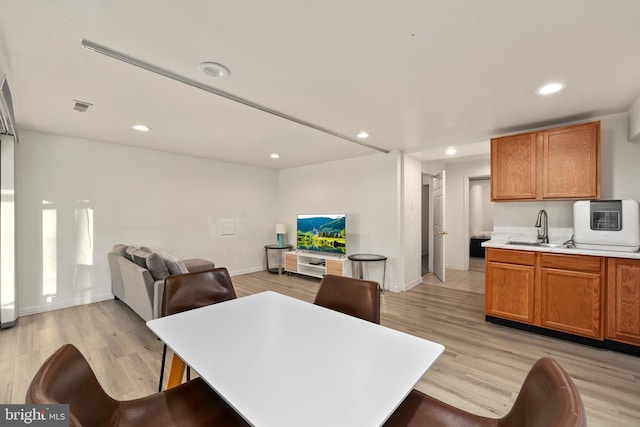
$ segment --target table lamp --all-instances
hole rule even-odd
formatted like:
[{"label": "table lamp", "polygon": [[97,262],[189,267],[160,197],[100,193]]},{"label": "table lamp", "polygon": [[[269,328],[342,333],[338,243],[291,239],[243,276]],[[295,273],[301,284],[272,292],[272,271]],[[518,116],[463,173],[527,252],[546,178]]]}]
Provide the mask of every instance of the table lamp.
[{"label": "table lamp", "polygon": [[287,231],[286,226],[285,224],[276,224],[276,231],[278,243],[279,246],[284,246],[285,242],[284,237]]}]

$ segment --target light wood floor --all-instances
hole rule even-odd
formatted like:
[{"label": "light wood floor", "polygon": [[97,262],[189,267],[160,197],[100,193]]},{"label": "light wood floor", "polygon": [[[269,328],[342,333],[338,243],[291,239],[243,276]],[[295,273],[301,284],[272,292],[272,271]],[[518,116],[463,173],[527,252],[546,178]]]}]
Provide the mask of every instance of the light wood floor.
[{"label": "light wood floor", "polygon": [[484,294],[484,268],[481,272],[479,269],[466,271],[462,270],[446,269],[445,276],[445,283],[441,282],[432,272],[422,278],[423,283],[447,289],[452,289],[480,294]]},{"label": "light wood floor", "polygon": [[[504,415],[511,406],[528,370],[539,357],[548,356],[555,358],[572,376],[583,398],[590,426],[640,426],[640,358],[606,350],[602,350],[493,325],[483,321],[483,294],[421,283],[408,292],[400,293],[385,292],[382,297],[382,325],[438,342],[446,346],[446,350],[415,387],[452,405],[481,415],[497,417]],[[65,342],[74,343],[89,360],[103,386],[115,398],[128,399],[150,394],[156,390],[162,346],[139,317],[119,301],[107,301],[57,311],[22,317],[16,327],[0,331],[0,403],[23,403],[27,386],[38,366],[57,348]],[[312,301],[318,287],[317,281],[296,276],[280,276],[263,272],[232,277],[238,297],[269,289],[307,301]],[[403,355],[398,353],[397,362],[402,363]]]}]

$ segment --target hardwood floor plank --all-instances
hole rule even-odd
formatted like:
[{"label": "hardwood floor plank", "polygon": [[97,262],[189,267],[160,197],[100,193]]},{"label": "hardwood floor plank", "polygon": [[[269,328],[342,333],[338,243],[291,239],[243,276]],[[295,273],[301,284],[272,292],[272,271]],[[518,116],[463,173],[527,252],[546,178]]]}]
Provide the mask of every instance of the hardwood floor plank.
[{"label": "hardwood floor plank", "polygon": [[15,354],[18,355],[26,354],[34,351],[38,351],[40,343],[39,336],[38,326],[37,322],[29,318],[17,331],[17,340],[15,350]]},{"label": "hardwood floor plank", "polygon": [[[381,325],[444,344],[447,349],[417,384],[416,388],[447,403],[483,416],[500,417],[509,411],[530,368],[539,357],[548,356],[555,358],[574,379],[584,401],[590,426],[640,425],[640,358],[607,350],[599,349],[487,323],[484,319],[484,296],[477,287],[475,276],[462,272],[451,276],[453,289],[448,289],[444,284],[421,284],[404,293],[383,292],[381,303]],[[124,304],[114,300],[22,317],[15,328],[0,331],[0,403],[23,403],[27,385],[39,366],[57,346],[66,340],[74,342],[85,355],[108,393],[119,399],[130,399],[153,393],[157,388],[162,350],[162,344],[146,327],[145,322]],[[272,290],[312,303],[319,285],[319,281],[298,276],[277,275],[260,272],[231,277],[237,294],[241,297],[266,290]],[[398,355],[398,363],[402,363],[402,355]],[[474,288],[473,292],[461,290]]]},{"label": "hardwood floor plank", "polygon": [[[18,332],[19,328],[14,327],[6,329],[0,329],[0,361],[10,361],[12,364],[15,359],[15,357],[17,346]],[[0,370],[0,374],[4,371]]]},{"label": "hardwood floor plank", "polygon": [[16,355],[12,371],[8,373],[12,375],[11,398],[11,402],[6,403],[24,403],[27,389],[35,373],[41,364],[42,361],[39,349],[29,352]]},{"label": "hardwood floor plank", "polygon": [[13,375],[9,375],[13,373],[15,358],[0,358],[0,373],[8,373],[5,375],[0,375],[0,402],[7,403],[12,401],[12,393]]}]

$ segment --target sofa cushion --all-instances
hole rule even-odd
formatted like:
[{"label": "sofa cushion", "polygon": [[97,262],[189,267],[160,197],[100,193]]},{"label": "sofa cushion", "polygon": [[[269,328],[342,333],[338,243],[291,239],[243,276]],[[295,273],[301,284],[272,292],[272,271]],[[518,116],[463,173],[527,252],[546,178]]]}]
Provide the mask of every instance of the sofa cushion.
[{"label": "sofa cushion", "polygon": [[125,251],[124,257],[127,259],[131,261],[133,261],[133,253],[139,248],[132,246],[128,246]]},{"label": "sofa cushion", "polygon": [[181,274],[188,273],[189,271],[186,266],[184,262],[181,258],[171,255],[163,251],[162,250],[159,254],[165,263],[171,275],[172,274]]},{"label": "sofa cushion", "polygon": [[170,273],[163,259],[156,253],[150,253],[146,259],[146,265],[154,280],[164,280]]},{"label": "sofa cushion", "polygon": [[116,255],[123,256],[123,258],[126,254],[126,250],[128,246],[128,245],[121,244],[117,244],[113,246],[112,251],[112,252],[118,254]]},{"label": "sofa cushion", "polygon": [[147,258],[151,253],[141,249],[137,249],[139,250],[134,251],[132,255],[133,257],[133,262],[143,268],[147,268],[146,262]]},{"label": "sofa cushion", "polygon": [[186,267],[190,273],[202,271],[210,270],[215,268],[215,264],[211,261],[200,259],[185,259],[183,261]]}]

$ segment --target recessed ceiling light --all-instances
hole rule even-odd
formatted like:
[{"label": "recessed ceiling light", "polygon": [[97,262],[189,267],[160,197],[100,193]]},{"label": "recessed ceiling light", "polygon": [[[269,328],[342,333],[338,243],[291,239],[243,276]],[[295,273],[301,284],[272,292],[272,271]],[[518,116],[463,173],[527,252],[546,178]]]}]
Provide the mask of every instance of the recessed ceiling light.
[{"label": "recessed ceiling light", "polygon": [[364,139],[369,137],[369,133],[365,132],[366,131],[362,131],[360,132],[355,135],[359,138]]},{"label": "recessed ceiling light", "polygon": [[143,132],[147,132],[151,130],[151,128],[147,126],[139,124],[140,125],[136,125],[132,126],[132,128],[138,131]]},{"label": "recessed ceiling light", "polygon": [[455,148],[451,147],[449,147],[446,151],[445,153],[448,155],[453,155],[457,153],[455,152],[457,152]]},{"label": "recessed ceiling light", "polygon": [[565,84],[557,82],[553,82],[540,87],[536,92],[537,94],[542,95],[547,95],[555,93],[565,88]]},{"label": "recessed ceiling light", "polygon": [[273,153],[269,156],[273,159],[278,159],[280,157],[279,154],[275,153]]},{"label": "recessed ceiling light", "polygon": [[230,75],[230,70],[223,65],[217,63],[211,62],[204,62],[198,65],[198,70],[207,75],[211,77],[217,78],[221,78],[226,77]]}]

